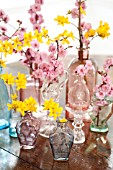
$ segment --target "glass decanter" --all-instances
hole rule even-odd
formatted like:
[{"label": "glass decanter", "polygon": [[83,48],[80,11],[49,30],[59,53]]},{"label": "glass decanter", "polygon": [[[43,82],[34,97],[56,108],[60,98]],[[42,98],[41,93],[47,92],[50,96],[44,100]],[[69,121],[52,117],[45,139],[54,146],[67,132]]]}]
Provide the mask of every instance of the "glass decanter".
[{"label": "glass decanter", "polygon": [[69,157],[70,152],[73,144],[74,137],[73,130],[71,130],[67,125],[66,127],[66,122],[57,122],[57,128],[53,130],[55,131],[51,131],[51,133],[49,137],[49,139],[53,155],[54,159],[54,160],[59,161],[67,161]]},{"label": "glass decanter", "polygon": [[[64,74],[62,77],[58,77],[56,81],[51,81],[45,80],[45,82],[44,82],[41,90],[42,94],[43,100],[50,100],[48,99],[53,98],[55,102],[59,102],[59,98],[62,90],[67,81],[68,75],[68,73],[65,69]],[[48,117],[48,111],[43,111],[42,109],[41,114],[42,116],[40,118],[41,123],[40,130],[39,132],[41,136],[48,138],[49,138],[50,131],[56,126],[56,120],[55,122],[52,118]]]},{"label": "glass decanter", "polygon": [[73,122],[74,130],[74,143],[83,143],[85,140],[85,135],[82,129],[83,125],[83,115],[87,110],[89,108],[90,102],[90,96],[88,88],[85,81],[84,82],[84,77],[81,76],[76,74],[76,79],[74,83],[74,86],[70,88],[69,93],[69,103],[70,104],[66,105],[66,110],[73,114],[74,116],[74,124]]},{"label": "glass decanter", "polygon": [[[77,67],[81,64],[85,64],[87,60],[90,60],[92,63],[94,67],[93,69],[88,71],[88,72],[85,76],[85,78],[86,84],[89,90],[90,94],[90,100],[94,93],[94,88],[96,84],[97,80],[97,65],[95,61],[93,59],[89,58],[89,50],[87,49],[78,49],[78,59],[76,58],[73,59],[70,63],[68,67],[68,80],[66,84],[66,105],[70,104],[69,103],[69,94],[70,90],[74,85],[74,83],[76,79],[76,74],[75,76],[74,72],[76,68]],[[74,119],[74,115],[68,111],[66,111],[66,117],[68,120],[72,120]]]}]

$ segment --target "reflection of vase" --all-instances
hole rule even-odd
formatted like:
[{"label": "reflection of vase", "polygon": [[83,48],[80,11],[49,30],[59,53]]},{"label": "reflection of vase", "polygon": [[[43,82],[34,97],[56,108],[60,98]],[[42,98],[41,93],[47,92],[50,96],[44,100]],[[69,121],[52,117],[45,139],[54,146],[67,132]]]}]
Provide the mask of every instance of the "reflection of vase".
[{"label": "reflection of vase", "polygon": [[[10,115],[10,111],[8,111],[7,103],[9,102],[9,97],[7,88],[3,80],[1,78],[0,80],[0,130],[5,128],[9,127],[9,121]],[[2,67],[0,67],[0,74],[2,71]]]},{"label": "reflection of vase", "polygon": [[109,105],[101,106],[95,106],[94,104],[93,109],[93,111],[91,116],[92,122],[90,126],[90,130],[94,132],[107,132],[109,130],[108,127],[107,120],[111,112],[112,104],[107,104]]},{"label": "reflection of vase", "polygon": [[16,128],[17,133],[20,144],[20,147],[24,149],[30,149],[35,147],[36,141],[40,126],[40,121],[35,117],[31,115],[33,114],[28,112],[23,118],[20,122],[17,123]]},{"label": "reflection of vase", "polygon": [[20,100],[22,101],[27,98],[31,96],[38,102],[39,106],[41,105],[42,101],[41,92],[41,88],[42,84],[41,83],[40,84],[38,80],[34,80],[31,76],[32,75],[27,75],[27,81],[26,88],[24,89],[20,89]]},{"label": "reflection of vase", "polygon": [[[74,83],[76,79],[76,74],[75,76],[74,72],[77,66],[79,66],[81,64],[85,64],[86,61],[89,60],[89,55],[88,49],[83,49],[80,51],[79,49],[78,54],[78,59],[74,59],[71,63],[68,68],[68,75],[69,73],[68,80],[66,86],[66,104],[69,104],[69,91],[74,85]],[[93,91],[96,84],[97,76],[97,67],[95,62],[91,59],[90,60],[91,60],[94,67],[93,69],[88,71],[88,72],[85,76],[85,80],[89,90],[90,94],[90,99],[93,95],[93,92],[95,91]],[[72,119],[75,117],[71,115],[73,114],[67,111],[66,112],[66,118],[68,119]]]},{"label": "reflection of vase", "polygon": [[73,143],[74,137],[73,132],[67,125],[66,127],[66,123],[62,123],[58,122],[57,125],[56,131],[55,129],[53,132],[52,131],[49,138],[51,147],[52,148],[52,152],[53,154],[54,160],[60,161],[64,161],[68,160],[69,156]]}]

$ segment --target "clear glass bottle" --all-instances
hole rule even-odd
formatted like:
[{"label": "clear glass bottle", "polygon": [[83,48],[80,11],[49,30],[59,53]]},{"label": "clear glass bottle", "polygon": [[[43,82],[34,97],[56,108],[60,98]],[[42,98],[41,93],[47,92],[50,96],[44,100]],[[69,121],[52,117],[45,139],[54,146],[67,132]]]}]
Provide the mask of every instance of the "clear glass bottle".
[{"label": "clear glass bottle", "polygon": [[[48,99],[53,98],[55,102],[59,102],[59,98],[62,90],[67,81],[68,75],[68,73],[65,69],[64,71],[64,75],[60,77],[57,77],[57,80],[52,82],[47,80],[45,80],[42,86],[42,89],[41,89],[43,100],[50,100]],[[41,136],[48,138],[49,138],[50,131],[54,129],[56,126],[56,121],[53,120],[55,119],[48,117],[48,111],[43,111],[42,109],[41,114],[42,116],[40,118],[41,123],[40,130],[39,132]]]},{"label": "clear glass bottle", "polygon": [[76,78],[74,82],[73,88],[72,86],[69,90],[69,103],[70,104],[66,105],[67,112],[68,111],[74,115],[74,124],[73,122],[74,130],[74,142],[75,144],[82,143],[85,141],[85,135],[82,129],[83,125],[83,116],[85,112],[86,112],[89,107],[90,103],[90,95],[89,90],[87,86],[85,80],[84,82],[84,77],[79,75],[75,74]]},{"label": "clear glass bottle", "polygon": [[[69,103],[69,91],[74,85],[74,83],[76,79],[76,74],[75,76],[74,71],[78,65],[79,66],[81,64],[86,64],[84,63],[88,60],[91,60],[94,67],[94,69],[88,71],[88,72],[85,76],[86,86],[87,84],[90,94],[90,100],[91,98],[92,97],[94,92],[94,88],[96,84],[97,78],[97,66],[96,62],[92,59],[89,58],[89,50],[87,49],[78,49],[78,59],[74,58],[76,59],[73,59],[69,65],[68,70],[68,80],[66,86],[66,105],[70,104]],[[71,112],[67,111],[66,112],[66,118],[69,120],[74,120],[74,116]]]},{"label": "clear glass bottle", "polygon": [[69,155],[73,144],[74,137],[73,130],[71,130],[67,125],[66,127],[66,123],[57,122],[57,127],[55,131],[54,129],[53,133],[52,131],[49,137],[51,147],[54,159],[54,160],[59,161],[67,161],[69,159]]},{"label": "clear glass bottle", "polygon": [[[10,100],[7,87],[2,79],[0,79],[0,130],[10,127],[9,126],[10,110],[9,112],[7,105],[8,102],[9,104]],[[2,72],[2,67],[0,67],[0,75]]]},{"label": "clear glass bottle", "polygon": [[16,126],[17,122],[21,120],[21,116],[20,113],[12,110],[11,116],[10,119],[9,134],[9,136],[16,138],[17,137]]},{"label": "clear glass bottle", "polygon": [[30,149],[35,147],[36,141],[38,134],[40,126],[40,122],[38,118],[37,120],[37,118],[33,116],[31,112],[27,112],[25,116],[23,117],[21,121],[17,123],[16,128],[17,133],[20,144],[20,147],[23,149]]}]

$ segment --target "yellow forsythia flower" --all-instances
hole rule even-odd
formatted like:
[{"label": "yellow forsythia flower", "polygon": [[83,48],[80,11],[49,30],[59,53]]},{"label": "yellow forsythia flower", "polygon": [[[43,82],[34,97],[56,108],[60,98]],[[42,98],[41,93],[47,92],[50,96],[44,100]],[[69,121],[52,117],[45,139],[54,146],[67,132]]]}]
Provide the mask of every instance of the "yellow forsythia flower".
[{"label": "yellow forsythia flower", "polygon": [[64,26],[64,24],[70,24],[69,20],[68,22],[68,17],[60,16],[58,14],[57,18],[53,19],[56,21],[57,21],[58,25],[60,25]]},{"label": "yellow forsythia flower", "polygon": [[25,89],[26,87],[26,81],[27,83],[26,75],[22,73],[18,72],[18,74],[15,81],[17,87],[17,91],[18,90],[22,89],[20,88]]}]

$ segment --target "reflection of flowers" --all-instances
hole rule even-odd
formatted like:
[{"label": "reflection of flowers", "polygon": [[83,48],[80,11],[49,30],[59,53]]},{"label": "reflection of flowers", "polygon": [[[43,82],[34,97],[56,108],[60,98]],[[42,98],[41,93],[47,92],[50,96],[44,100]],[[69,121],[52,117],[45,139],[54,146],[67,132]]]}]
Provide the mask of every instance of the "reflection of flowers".
[{"label": "reflection of flowers", "polygon": [[58,24],[64,26],[66,24],[72,24],[78,31],[78,37],[74,37],[79,41],[79,47],[82,51],[84,47],[85,48],[89,48],[89,45],[92,40],[96,37],[101,37],[103,39],[109,36],[110,35],[109,30],[110,29],[108,23],[101,21],[100,22],[99,26],[95,29],[93,29],[91,24],[89,23],[87,23],[83,20],[85,15],[86,15],[86,2],[83,0],[76,0],[75,5],[75,7],[73,9],[68,11],[67,15],[71,15],[72,19],[79,19],[77,20],[78,24],[76,26],[76,22],[74,23],[71,22],[71,18],[70,21],[68,17],[60,16],[59,15],[55,18],[55,22],[56,20]]}]

